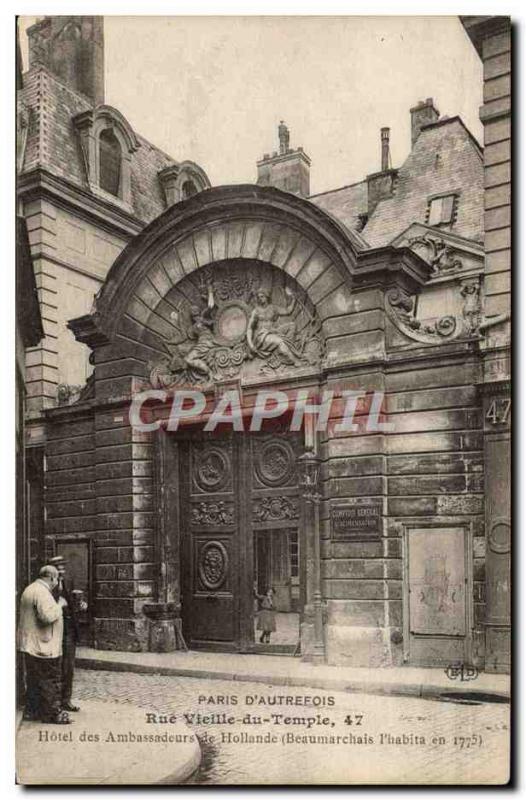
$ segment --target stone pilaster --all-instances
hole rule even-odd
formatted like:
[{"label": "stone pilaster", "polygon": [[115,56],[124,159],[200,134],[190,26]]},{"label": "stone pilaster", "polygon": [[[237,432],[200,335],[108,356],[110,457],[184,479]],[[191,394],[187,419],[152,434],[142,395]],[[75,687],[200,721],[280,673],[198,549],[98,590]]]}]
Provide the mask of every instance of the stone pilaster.
[{"label": "stone pilaster", "polygon": [[511,635],[510,621],[511,533],[510,521],[511,507],[510,403],[511,227],[511,23],[508,17],[480,17],[461,17],[462,23],[482,60],[484,72],[484,103],[480,110],[480,117],[484,127],[484,154],[485,190],[484,199],[485,259],[484,292],[481,350],[483,358],[484,440],[486,554],[486,642],[485,669],[494,672],[508,672],[510,667]]}]

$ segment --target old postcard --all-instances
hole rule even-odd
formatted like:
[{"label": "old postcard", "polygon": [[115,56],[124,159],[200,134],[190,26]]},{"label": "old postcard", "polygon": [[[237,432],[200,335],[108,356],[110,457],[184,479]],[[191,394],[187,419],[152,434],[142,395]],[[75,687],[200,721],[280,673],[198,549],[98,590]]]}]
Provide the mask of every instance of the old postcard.
[{"label": "old postcard", "polygon": [[206,785],[507,784],[510,773],[510,216],[511,20],[502,16],[385,17],[331,16],[191,17],[46,16],[18,18],[17,79],[17,764],[18,784],[171,784]]}]

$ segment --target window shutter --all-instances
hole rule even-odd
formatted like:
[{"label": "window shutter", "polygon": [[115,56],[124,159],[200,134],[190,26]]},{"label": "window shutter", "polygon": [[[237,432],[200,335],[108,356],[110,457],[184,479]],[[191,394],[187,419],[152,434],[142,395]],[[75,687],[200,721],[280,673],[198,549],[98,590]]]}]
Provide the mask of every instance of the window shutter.
[{"label": "window shutter", "polygon": [[443,220],[442,219],[442,208],[443,198],[436,198],[430,201],[429,220],[428,224],[432,226],[440,224]]},{"label": "window shutter", "polygon": [[454,195],[450,195],[442,198],[441,221],[443,223],[449,223],[452,221],[454,202]]}]

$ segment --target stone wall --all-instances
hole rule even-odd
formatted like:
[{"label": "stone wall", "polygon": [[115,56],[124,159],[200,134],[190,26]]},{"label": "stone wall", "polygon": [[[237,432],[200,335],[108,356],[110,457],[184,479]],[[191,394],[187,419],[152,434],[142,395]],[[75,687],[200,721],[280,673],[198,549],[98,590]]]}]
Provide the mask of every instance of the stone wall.
[{"label": "stone wall", "polygon": [[45,336],[39,344],[26,352],[28,407],[28,417],[38,417],[42,410],[56,405],[58,384],[82,386],[91,372],[88,362],[89,351],[86,346],[76,341],[67,327],[67,322],[74,317],[89,313],[94,299],[112,263],[127,242],[127,238],[102,229],[81,216],[45,199],[31,199],[25,203],[24,212],[27,223]]},{"label": "stone wall", "polygon": [[[360,666],[402,663],[404,656],[402,645],[404,615],[403,552],[404,525],[421,522],[425,525],[466,524],[469,529],[471,561],[467,566],[467,583],[474,586],[472,597],[468,598],[468,614],[472,619],[473,657],[480,665],[484,650],[485,587],[484,550],[484,478],[482,408],[477,386],[482,367],[475,350],[459,343],[457,352],[449,352],[442,347],[414,348],[410,356],[384,357],[378,367],[352,367],[352,356],[346,373],[328,381],[329,388],[361,390],[370,393],[358,405],[357,432],[326,435],[322,447],[323,464],[322,547],[323,596],[327,601],[327,642],[329,661]],[[384,510],[383,539],[376,541],[331,541],[330,507],[363,498],[378,502]],[[357,328],[372,329],[347,352],[361,353],[364,361],[378,359],[383,335],[382,298],[380,291],[375,306],[352,315]],[[391,432],[366,431],[366,423],[371,391],[385,391],[384,420],[394,427]],[[356,306],[365,304],[365,297],[354,295]],[[372,307],[374,294],[370,291],[368,304]]]},{"label": "stone wall", "polygon": [[98,533],[98,520],[96,510],[95,462],[94,458],[95,446],[94,420],[92,410],[88,403],[72,408],[64,409],[59,412],[52,425],[48,427],[47,436],[44,480],[45,508],[44,552],[40,557],[49,557],[60,551],[60,542],[66,539],[84,538],[96,540]]},{"label": "stone wall", "polygon": [[133,432],[127,421],[127,408],[95,407],[90,402],[54,411],[46,447],[46,545],[48,554],[65,539],[87,538],[92,540],[93,567],[92,586],[94,603],[90,611],[93,622],[92,638],[95,646],[106,649],[146,650],[146,632],[141,612],[143,603],[154,596],[155,571],[154,564],[154,526],[152,516],[152,469],[151,446],[146,435]]},{"label": "stone wall", "polygon": [[96,646],[106,649],[144,650],[147,646],[145,621],[141,614],[143,603],[154,596],[155,588],[154,523],[152,501],[152,447],[144,435],[132,430],[128,423],[126,409],[117,407],[110,409],[99,409],[95,415],[95,473],[99,534],[95,553],[96,573],[95,591],[97,596],[95,638]]}]

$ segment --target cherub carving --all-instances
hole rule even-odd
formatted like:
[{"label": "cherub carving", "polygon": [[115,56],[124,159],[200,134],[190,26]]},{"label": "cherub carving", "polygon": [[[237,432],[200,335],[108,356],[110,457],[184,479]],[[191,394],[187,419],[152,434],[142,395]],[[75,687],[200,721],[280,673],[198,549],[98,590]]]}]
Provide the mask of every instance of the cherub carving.
[{"label": "cherub carving", "polygon": [[192,343],[189,350],[187,342],[176,345],[174,352],[169,364],[169,371],[175,372],[185,368],[191,373],[195,373],[199,379],[204,377],[213,382],[214,376],[210,367],[207,362],[207,357],[217,345],[213,333],[213,315],[215,304],[212,283],[210,281],[207,287],[207,306],[203,309],[196,305],[191,306],[189,311],[181,310],[172,314],[174,321],[181,331],[185,333]]}]

